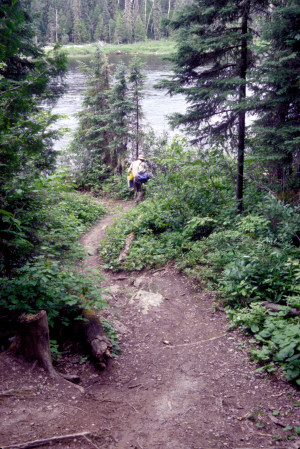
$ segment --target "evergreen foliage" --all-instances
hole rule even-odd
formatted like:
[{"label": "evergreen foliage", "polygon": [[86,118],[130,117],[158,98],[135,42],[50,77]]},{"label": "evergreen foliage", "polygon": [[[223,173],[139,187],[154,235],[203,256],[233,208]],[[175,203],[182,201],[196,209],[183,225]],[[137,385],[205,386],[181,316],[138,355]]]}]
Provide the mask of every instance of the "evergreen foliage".
[{"label": "evergreen foliage", "polygon": [[141,104],[144,94],[144,86],[146,77],[142,70],[142,66],[140,61],[138,58],[134,58],[130,66],[130,71],[128,80],[129,82],[131,93],[131,99],[133,104],[132,108],[131,131],[133,143],[133,151],[136,160],[138,158],[142,137],[141,122],[143,118],[143,113]]},{"label": "evergreen foliage", "polygon": [[102,179],[106,177],[112,162],[110,146],[111,134],[108,128],[108,119],[110,112],[110,106],[109,99],[111,86],[109,66],[105,55],[98,49],[92,62],[92,68],[82,64],[82,69],[87,77],[87,89],[83,103],[83,109],[79,114],[79,125],[71,146],[72,157],[75,157],[77,186],[82,189],[91,189],[91,187],[97,185]]},{"label": "evergreen foliage", "polygon": [[252,38],[249,26],[250,16],[255,12],[257,5],[263,6],[264,2],[248,1],[213,1],[203,0],[194,2],[189,6],[183,9],[171,23],[172,27],[179,30],[178,38],[178,49],[172,60],[174,64],[174,74],[172,79],[161,81],[160,86],[168,89],[170,94],[179,93],[184,94],[189,106],[185,114],[174,114],[172,118],[173,126],[184,126],[188,134],[193,136],[193,141],[209,145],[212,138],[226,138],[226,144],[236,149],[238,164],[236,194],[239,212],[242,212],[243,182],[245,139],[245,113],[244,104],[246,97],[247,74],[251,64],[248,47]]},{"label": "evergreen foliage", "polygon": [[[35,18],[35,26],[38,40],[47,43],[55,43],[59,41],[63,43],[73,43],[77,44],[97,41],[98,40],[111,43],[126,43],[142,41],[146,38],[157,39],[162,36],[161,22],[166,18],[170,18],[176,10],[190,0],[125,0],[121,2],[109,0],[91,0],[84,2],[78,2],[78,0],[56,0],[52,2],[48,0],[33,0],[31,8]],[[168,30],[164,28],[164,36],[168,36]]]},{"label": "evergreen foliage", "polygon": [[129,75],[124,65],[120,65],[116,68],[114,83],[110,82],[110,70],[105,56],[98,49],[91,68],[82,64],[82,68],[88,77],[88,86],[83,104],[83,109],[79,115],[80,119],[79,126],[71,146],[71,157],[76,166],[76,183],[79,188],[97,191],[105,189],[103,182],[111,175],[122,173],[125,163],[132,152],[133,158],[138,156],[140,146],[144,144],[144,134],[142,130],[142,123],[143,113],[141,105],[143,94],[145,77],[138,59],[134,58],[130,67]]},{"label": "evergreen foliage", "polygon": [[[297,31],[299,27],[299,7],[295,2],[279,3],[252,0],[242,1],[221,0],[211,1],[202,0],[193,2],[184,8],[169,24],[177,30],[178,50],[171,59],[174,65],[174,74],[171,79],[162,81],[157,87],[168,88],[170,95],[178,93],[184,94],[188,104],[187,113],[171,115],[172,126],[183,126],[193,142],[204,145],[204,151],[212,141],[223,141],[228,151],[237,156],[236,195],[238,209],[240,213],[243,207],[244,169],[245,152],[254,154],[269,162],[270,177],[274,177],[276,168],[280,179],[284,180],[282,189],[286,188],[285,178],[297,170],[297,163],[299,143],[299,47]],[[263,14],[259,23],[257,19],[258,13]],[[252,113],[247,123],[246,112]]]},{"label": "evergreen foliage", "polygon": [[23,6],[23,2],[16,0],[6,0],[0,4],[0,52],[2,60],[0,67],[0,162],[1,166],[0,187],[0,288],[1,329],[5,323],[11,333],[15,328],[14,323],[21,313],[36,313],[43,309],[47,311],[51,325],[69,324],[71,318],[80,316],[83,307],[103,306],[99,278],[82,276],[78,271],[78,261],[85,257],[77,241],[82,231],[96,219],[103,215],[103,209],[86,198],[79,199],[70,192],[71,188],[66,181],[68,174],[60,173],[52,174],[55,163],[55,154],[51,145],[58,134],[49,127],[56,119],[48,110],[48,105],[52,105],[64,90],[65,58],[58,48],[48,56],[36,45],[29,13]]},{"label": "evergreen foliage", "polygon": [[252,87],[254,94],[249,100],[250,108],[255,110],[257,118],[253,125],[251,147],[255,155],[263,164],[267,163],[270,173],[271,179],[279,182],[283,197],[286,190],[296,187],[299,182],[295,177],[295,172],[297,173],[297,160],[299,156],[299,147],[300,141],[299,134],[300,100],[299,77],[300,60],[299,55],[299,44],[300,6],[295,2],[284,2],[273,9],[267,21],[262,24],[262,37],[257,46],[257,54],[260,59],[260,63],[252,74],[253,80]]},{"label": "evergreen foliage", "polygon": [[64,89],[63,76],[65,72],[65,57],[60,54],[58,48],[51,56],[47,56],[34,44],[34,34],[31,27],[30,17],[19,1],[7,0],[1,4],[0,9],[2,24],[0,31],[0,49],[2,61],[0,71],[0,162],[1,166],[0,189],[1,208],[0,216],[1,220],[0,225],[1,236],[0,241],[0,262],[6,274],[11,275],[14,265],[20,263],[24,254],[31,250],[35,238],[32,230],[35,226],[37,217],[34,211],[35,205],[35,197],[34,180],[41,172],[53,168],[55,160],[55,155],[52,148],[52,143],[57,133],[48,127],[57,119],[41,106],[41,102],[53,102]]},{"label": "evergreen foliage", "polygon": [[109,147],[111,155],[110,167],[115,171],[121,174],[127,158],[129,139],[130,138],[129,123],[133,108],[133,104],[131,99],[129,96],[129,88],[127,83],[126,68],[124,64],[122,64],[117,67],[115,78],[115,82],[109,94],[109,100],[110,110],[108,116],[107,126],[110,131],[111,138],[109,143]]}]

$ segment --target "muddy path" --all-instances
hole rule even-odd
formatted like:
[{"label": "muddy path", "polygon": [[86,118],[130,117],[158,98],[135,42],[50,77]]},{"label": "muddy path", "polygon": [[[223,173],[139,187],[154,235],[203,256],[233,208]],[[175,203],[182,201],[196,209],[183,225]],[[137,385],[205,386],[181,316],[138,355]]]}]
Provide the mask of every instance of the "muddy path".
[{"label": "muddy path", "polygon": [[[105,312],[105,317],[113,323],[118,333],[122,353],[113,359],[105,371],[99,373],[90,362],[82,363],[70,361],[69,369],[80,374],[82,391],[72,385],[50,381],[41,369],[35,366],[24,366],[24,362],[5,355],[0,356],[1,392],[10,392],[0,397],[1,414],[0,447],[21,443],[58,437],[63,438],[26,447],[131,449],[250,449],[267,448],[300,449],[300,439],[293,435],[294,428],[300,425],[297,391],[283,380],[255,372],[256,366],[249,359],[246,342],[238,332],[227,332],[228,321],[222,311],[214,310],[212,293],[197,289],[191,280],[177,273],[171,265],[159,270],[134,273],[105,273],[104,287],[109,291],[110,309]],[[116,212],[107,216],[92,228],[81,240],[89,255],[85,263],[87,267],[99,270],[101,265],[97,252],[98,243],[104,237],[106,228],[122,212],[134,206],[130,202],[118,205]]]}]

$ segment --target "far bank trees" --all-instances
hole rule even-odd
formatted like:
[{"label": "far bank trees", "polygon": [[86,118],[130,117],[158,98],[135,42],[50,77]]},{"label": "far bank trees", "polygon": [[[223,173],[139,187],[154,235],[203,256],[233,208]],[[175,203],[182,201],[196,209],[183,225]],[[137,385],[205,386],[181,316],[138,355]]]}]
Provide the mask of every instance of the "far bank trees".
[{"label": "far bank trees", "polygon": [[42,42],[54,43],[59,41],[65,43],[83,43],[99,41],[114,43],[126,43],[142,41],[147,38],[156,39],[169,35],[163,24],[164,17],[170,19],[175,11],[191,0],[90,0],[86,1],[70,0],[33,0],[31,8],[35,18],[36,38]]}]

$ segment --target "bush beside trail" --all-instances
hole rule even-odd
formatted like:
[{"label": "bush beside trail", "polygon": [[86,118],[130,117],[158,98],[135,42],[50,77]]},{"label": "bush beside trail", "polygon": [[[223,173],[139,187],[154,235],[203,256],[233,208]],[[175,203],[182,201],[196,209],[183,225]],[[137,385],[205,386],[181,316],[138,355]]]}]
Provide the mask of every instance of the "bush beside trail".
[{"label": "bush beside trail", "polygon": [[[156,176],[148,184],[149,198],[134,210],[127,213],[108,230],[106,238],[100,243],[100,252],[108,268],[115,270],[140,270],[144,268],[156,268],[173,259],[180,270],[217,291],[218,296],[225,307],[233,326],[240,325],[248,333],[254,335],[252,357],[264,364],[264,370],[273,371],[275,362],[281,366],[287,379],[300,384],[300,334],[299,317],[292,317],[289,312],[291,308],[300,309],[299,218],[299,208],[282,202],[273,194],[257,189],[250,182],[245,190],[245,203],[247,207],[242,215],[236,215],[231,161],[217,151],[211,151],[201,160],[193,158],[193,153],[177,140],[171,146],[164,156],[150,158]],[[119,255],[130,232],[135,236],[125,260],[119,260]],[[265,301],[279,305],[279,312],[269,311],[262,305]],[[257,312],[260,318],[257,324]]]},{"label": "bush beside trail", "polygon": [[[75,319],[81,318],[82,310],[92,308],[101,308],[106,305],[101,288],[101,275],[81,273],[78,266],[85,257],[84,251],[78,242],[79,236],[106,213],[103,206],[89,196],[75,192],[68,180],[69,175],[59,172],[45,178],[41,178],[36,181],[35,198],[36,209],[23,211],[21,228],[11,227],[17,238],[13,241],[15,258],[12,273],[0,277],[0,305],[5,321],[3,328],[11,327],[11,333],[15,327],[14,322],[17,316],[25,313],[35,314],[41,310],[46,310],[53,334],[59,334],[62,327],[66,327]],[[20,263],[20,252],[26,257],[27,263]],[[18,245],[18,233],[23,239],[23,246]],[[36,213],[40,215],[36,225]],[[26,243],[26,254],[24,240],[26,236]]]}]

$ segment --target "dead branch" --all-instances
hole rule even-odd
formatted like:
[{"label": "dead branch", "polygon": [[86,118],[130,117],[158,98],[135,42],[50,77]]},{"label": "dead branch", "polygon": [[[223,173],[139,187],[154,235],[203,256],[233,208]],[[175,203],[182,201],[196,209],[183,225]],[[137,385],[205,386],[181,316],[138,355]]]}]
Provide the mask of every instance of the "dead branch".
[{"label": "dead branch", "polygon": [[176,345],[166,345],[163,347],[170,348],[175,348],[180,347],[191,346],[208,342],[221,338],[226,336],[226,334],[222,334],[220,335],[209,339],[203,340],[202,340],[194,342],[182,344]]},{"label": "dead branch", "polygon": [[[278,312],[282,309],[280,309],[280,305],[276,304],[266,301],[265,300],[262,304],[268,309],[277,312]],[[295,308],[290,308],[289,313],[290,314],[294,316],[300,316],[300,310],[299,310]]]},{"label": "dead branch", "polygon": [[29,449],[45,445],[49,443],[57,442],[75,439],[76,438],[82,438],[89,442],[93,447],[97,447],[87,438],[87,436],[91,436],[93,435],[89,432],[80,432],[82,433],[71,434],[52,437],[46,439],[36,440],[28,442],[13,445],[7,446],[2,446],[0,449]]},{"label": "dead branch", "polygon": [[126,258],[127,257],[132,243],[135,237],[133,232],[127,235],[125,245],[119,256],[118,260],[119,262],[123,262]]}]

